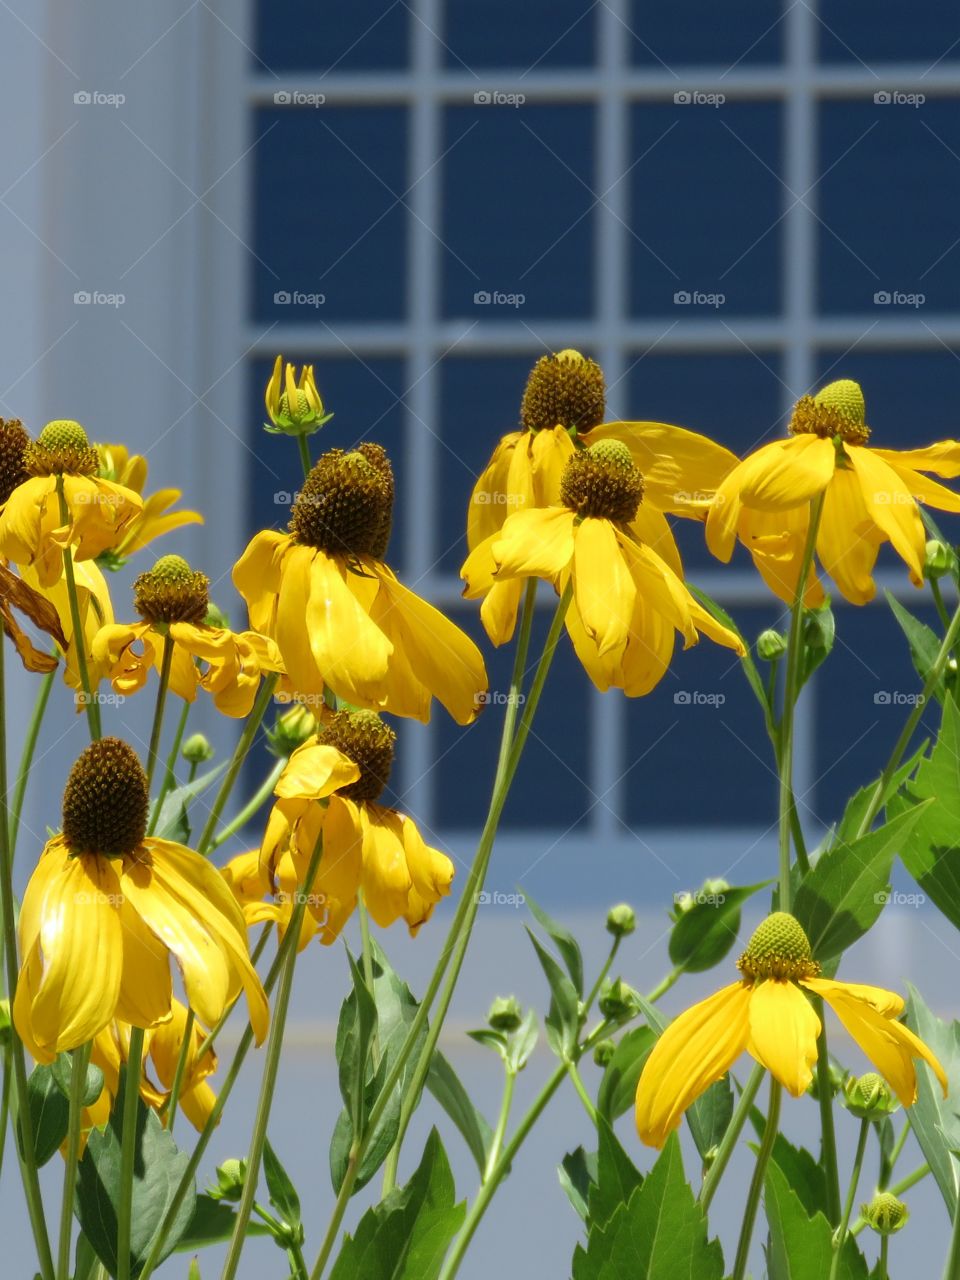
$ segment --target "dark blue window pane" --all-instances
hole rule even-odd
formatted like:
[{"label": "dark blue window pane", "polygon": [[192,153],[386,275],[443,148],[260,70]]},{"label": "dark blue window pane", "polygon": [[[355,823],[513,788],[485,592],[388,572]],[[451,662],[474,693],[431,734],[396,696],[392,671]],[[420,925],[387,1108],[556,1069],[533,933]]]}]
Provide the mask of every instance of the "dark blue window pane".
[{"label": "dark blue window pane", "polygon": [[593,195],[594,111],[581,105],[527,105],[520,108],[473,104],[449,108],[446,115],[444,145],[443,297],[443,314],[482,321],[588,315],[593,307]]},{"label": "dark blue window pane", "polygon": [[825,103],[821,110],[820,171],[825,174],[818,187],[820,307],[826,313],[864,312],[877,319],[916,314],[919,322],[925,310],[954,310],[960,286],[960,241],[955,213],[960,194],[960,99],[930,99],[920,108],[875,102],[871,100]]},{"label": "dark blue window pane", "polygon": [[497,68],[523,69],[590,66],[595,54],[595,6],[583,4],[583,0],[525,0],[521,6],[510,0],[447,0],[444,36],[446,65],[452,69]]},{"label": "dark blue window pane", "polygon": [[[780,355],[762,351],[755,354],[694,355],[690,354],[650,355],[634,364],[627,379],[627,403],[621,398],[618,407],[623,418],[668,422],[699,432],[741,455],[782,431],[783,399]],[[706,549],[701,522],[678,518],[673,521],[674,531],[687,571],[717,570],[721,567]],[[733,564],[744,569],[752,564],[747,553],[739,549],[734,554]]]},{"label": "dark blue window pane", "polygon": [[410,10],[401,0],[385,3],[381,0],[352,0],[347,4],[316,4],[315,0],[260,0],[256,7],[256,69],[280,72],[292,70],[335,71],[340,72],[402,68],[408,63]]},{"label": "dark blue window pane", "polygon": [[[545,827],[561,832],[584,824],[593,800],[586,781],[589,776],[589,740],[582,728],[586,723],[590,685],[565,634],[559,643],[549,676],[549,689],[542,700],[504,814],[503,827],[528,830]],[[494,701],[472,726],[465,729],[455,724],[440,708],[435,713],[436,728],[435,809],[437,827],[443,831],[481,828],[486,814],[502,726],[503,705]],[[507,695],[514,657],[512,645],[494,651],[479,624],[479,605],[475,603],[449,612],[451,617],[473,637],[485,656],[492,691]],[[556,599],[549,586],[541,585],[540,596],[549,604],[537,610],[531,640],[531,654],[541,653]],[[522,868],[508,882],[513,885]]]},{"label": "dark blue window pane", "polygon": [[669,315],[672,320],[777,312],[781,296],[781,249],[784,188],[781,182],[781,108],[773,103],[730,103],[720,106],[672,104],[637,104],[632,111],[629,236],[632,312],[638,316]]},{"label": "dark blue window pane", "polygon": [[399,319],[404,311],[406,261],[404,193],[406,189],[406,113],[401,109],[375,107],[302,109],[282,106],[259,110],[253,123],[261,142],[254,150],[254,313],[256,320],[298,323]]},{"label": "dark blue window pane", "polygon": [[783,53],[782,6],[766,0],[738,0],[737,5],[718,5],[710,0],[674,0],[669,4],[654,4],[646,0],[634,0],[631,18],[631,55],[635,65],[668,69],[685,66],[716,66],[727,67],[779,62]]},{"label": "dark blue window pane", "polygon": [[[777,778],[760,710],[735,654],[703,638],[696,647],[684,651],[678,643],[668,674],[648,697],[629,702],[626,714],[629,772],[625,784],[627,822],[636,827],[736,825],[761,829],[775,823],[777,810]],[[736,619],[746,637],[752,641],[764,628],[776,624],[782,612],[773,601],[769,607],[736,608]]]},{"label": "dark blue window pane", "polygon": [[820,55],[824,61],[864,65],[875,61],[916,62],[930,66],[960,58],[960,12],[954,0],[917,0],[907,5],[900,0],[832,0],[829,5],[821,4],[818,23]]},{"label": "dark blue window pane", "polygon": [[[314,364],[316,381],[328,412],[336,415],[319,433],[309,438],[313,459],[329,448],[349,449],[362,441],[372,441],[385,446],[395,470],[398,492],[403,493],[403,411],[401,399],[406,386],[403,362],[397,359],[370,358],[364,359],[298,356],[293,359],[298,366],[304,358]],[[263,528],[286,529],[290,514],[290,500],[302,486],[302,470],[295,440],[263,431],[264,413],[263,392],[272,370],[272,360],[259,359],[250,363],[249,496],[247,507],[250,535]],[[386,559],[396,568],[401,568],[402,535],[397,525],[402,507],[398,503],[393,535]]]}]

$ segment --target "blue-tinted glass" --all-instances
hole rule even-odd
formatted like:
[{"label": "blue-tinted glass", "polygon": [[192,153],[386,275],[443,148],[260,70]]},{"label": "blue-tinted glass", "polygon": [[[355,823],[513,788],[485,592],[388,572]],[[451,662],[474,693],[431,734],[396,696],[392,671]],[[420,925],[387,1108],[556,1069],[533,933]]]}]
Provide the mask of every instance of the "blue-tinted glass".
[{"label": "blue-tinted glass", "polygon": [[[629,702],[626,713],[627,737],[626,820],[637,827],[734,825],[763,828],[776,821],[777,781],[761,713],[735,654],[703,638],[696,647],[685,651],[677,644],[669,671],[656,689],[642,700]],[[736,620],[749,640],[778,621],[781,612],[773,603],[768,607],[736,608]]]},{"label": "blue-tinted glass", "polygon": [[[649,355],[633,365],[626,381],[626,400],[620,396],[617,410],[623,418],[667,422],[702,433],[740,455],[782,430],[783,388],[780,381],[781,363],[778,353],[763,351],[754,354],[693,354]],[[718,570],[719,564],[706,549],[702,525],[697,521],[676,518],[672,524],[687,570]],[[744,568],[752,564],[745,552],[736,550],[733,563]]]},{"label": "blue-tinted glass", "polygon": [[401,198],[406,188],[406,113],[402,109],[379,107],[313,109],[278,106],[256,112],[254,132],[264,140],[254,150],[254,316],[261,321],[328,324],[344,321],[400,319],[404,311],[406,262],[405,211]]},{"label": "blue-tinted glass", "polygon": [[453,69],[498,68],[522,69],[590,66],[595,54],[595,6],[583,4],[583,0],[525,0],[521,6],[510,0],[446,0],[444,37],[446,66]]},{"label": "blue-tinted glass", "polygon": [[869,100],[825,103],[821,109],[820,169],[824,174],[816,195],[820,219],[818,269],[821,310],[830,313],[864,312],[877,319],[916,314],[919,322],[925,310],[953,310],[960,288],[960,241],[954,212],[960,198],[960,99],[931,98],[920,108],[894,104],[876,104]]},{"label": "blue-tinted glass", "polygon": [[946,59],[956,60],[960,55],[960,12],[954,0],[918,0],[907,5],[901,0],[830,0],[830,4],[820,3],[818,18],[820,56],[825,61],[854,63],[860,65],[875,62],[916,62],[935,66]]},{"label": "blue-tinted glass", "polygon": [[402,68],[408,63],[410,10],[403,0],[352,0],[347,4],[316,4],[315,0],[259,0],[256,9],[256,69],[278,72],[298,70],[345,72]]},{"label": "blue-tinted glass", "polygon": [[[884,766],[920,690],[920,682],[913,668],[904,634],[885,603],[865,607],[839,606],[836,612],[837,638],[833,652],[815,677],[817,709],[815,787],[811,801],[821,822],[836,822],[853,791],[872,782]],[[928,625],[943,633],[934,611],[922,603],[930,595],[918,591],[903,602]],[[917,746],[922,737],[935,734],[939,719],[939,707],[932,703],[917,732]]]},{"label": "blue-tinted glass", "polygon": [[634,0],[632,8],[630,46],[634,65],[671,69],[686,66],[720,66],[725,68],[780,61],[783,51],[782,5],[765,0],[738,0],[737,5],[719,5],[709,0],[673,0],[668,4],[654,4],[647,0]]},{"label": "blue-tinted glass", "polygon": [[776,312],[780,306],[782,218],[785,194],[781,181],[781,108],[775,103],[730,103],[717,107],[692,103],[638,104],[632,110],[629,232],[631,308],[637,316],[668,315],[674,321]]},{"label": "blue-tinted glass", "polygon": [[[872,429],[871,444],[882,448],[912,448],[957,436],[957,406],[960,401],[960,360],[957,353],[941,347],[918,352],[862,351],[855,347],[851,350],[825,350],[819,354],[819,383],[845,377],[861,382],[866,400],[867,420]],[[956,538],[960,537],[960,521],[954,527],[949,516],[933,513]]]},{"label": "blue-tinted glass", "polygon": [[520,108],[474,104],[450,108],[446,114],[444,145],[443,293],[443,314],[483,321],[589,315],[593,305],[593,196],[594,113],[591,107],[576,105],[527,105]]},{"label": "blue-tinted glass", "polygon": [[[593,801],[587,783],[590,746],[585,729],[590,685],[573,653],[568,637],[561,637],[549,676],[549,689],[542,700],[505,811],[503,827],[529,830],[544,827],[559,831],[583,824]],[[496,699],[496,693],[508,693],[513,659],[512,645],[494,651],[479,625],[479,605],[452,610],[450,616],[473,637],[485,654],[493,700],[475,724],[465,729],[453,723],[442,710],[436,710],[436,767],[433,773],[436,824],[441,831],[475,829],[482,826],[488,803],[502,725],[503,707]],[[555,602],[552,592],[544,585],[541,596],[552,601],[537,611],[531,639],[531,654],[541,653]]]},{"label": "blue-tinted glass", "polygon": [[[332,420],[309,440],[313,459],[329,448],[349,449],[362,441],[372,441],[385,446],[393,465],[399,494],[403,492],[403,408],[400,400],[406,386],[403,362],[397,359],[316,358],[310,354],[306,359],[314,364],[316,380],[328,412],[335,413]],[[260,359],[250,363],[249,395],[250,417],[248,440],[252,455],[249,459],[248,529],[251,535],[261,528],[285,529],[290,515],[290,499],[302,486],[302,471],[295,439],[264,431],[263,391],[272,371],[272,361]],[[403,507],[398,503],[393,535],[387,557],[394,567],[401,567],[402,531],[397,527]],[[303,357],[295,357],[298,366]]]}]

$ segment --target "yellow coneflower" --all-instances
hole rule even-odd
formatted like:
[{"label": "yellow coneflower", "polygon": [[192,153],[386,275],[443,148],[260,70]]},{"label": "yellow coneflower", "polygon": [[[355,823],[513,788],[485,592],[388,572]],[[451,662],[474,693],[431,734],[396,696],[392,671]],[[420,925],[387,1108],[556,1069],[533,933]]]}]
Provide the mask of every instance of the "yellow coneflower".
[{"label": "yellow coneflower", "polygon": [[[64,549],[69,547],[75,561],[92,559],[118,546],[130,524],[142,512],[143,501],[133,490],[98,476],[100,460],[80,423],[65,420],[47,423],[37,441],[27,445],[22,459],[29,478],[14,489],[0,512],[0,555],[20,565],[35,565],[41,587],[51,587],[62,575]],[[66,522],[62,519],[58,486],[61,480],[67,515]]]},{"label": "yellow coneflower", "polygon": [[171,955],[180,967],[188,1003],[204,1024],[213,1025],[243,990],[257,1041],[267,1033],[267,1000],[249,958],[243,916],[222,877],[206,859],[177,843],[146,836],[148,797],[146,777],[134,751],[123,741],[108,737],[87,747],[73,767],[63,796],[63,832],[49,840],[27,885],[18,922],[22,964],[13,1010],[17,1032],[37,1061],[51,1061],[58,1053],[85,1044],[116,1019],[144,1029],[157,1026],[172,1016]]},{"label": "yellow coneflower", "polygon": [[499,536],[485,541],[468,558],[461,572],[469,598],[481,597],[497,582],[534,577],[547,579],[561,592],[572,582],[572,597],[565,621],[578,657],[598,689],[621,688],[631,697],[648,693],[664,675],[672,656],[675,630],[683,636],[686,647],[697,642],[699,631],[742,655],[742,641],[712,618],[687,591],[682,579],[658,553],[637,538],[635,521],[644,493],[644,480],[624,443],[605,439],[570,457],[559,490],[563,505],[519,511],[507,519]]},{"label": "yellow coneflower", "polygon": [[[204,516],[192,510],[169,511],[182,495],[178,488],[165,488],[150,494],[143,499],[142,509],[128,524],[119,543],[109,551],[111,567],[116,567],[124,560],[157,538],[189,524],[204,524]],[[100,478],[117,483],[143,497],[147,485],[148,463],[142,455],[130,454],[125,446],[117,444],[96,444],[99,460],[98,474]]]},{"label": "yellow coneflower", "polygon": [[[949,479],[960,475],[960,443],[948,440],[921,449],[898,451],[870,447],[863,392],[856,382],[841,379],[796,402],[787,438],[764,445],[741,462],[720,484],[705,527],[708,547],[720,560],[729,561],[738,536],[749,551],[765,582],[780,599],[793,604],[810,525],[811,501],[822,496],[823,504],[815,546],[817,559],[846,599],[856,604],[867,603],[876,594],[872,574],[880,546],[888,541],[907,565],[913,585],[922,585],[926,536],[917,501],[948,512],[960,512],[960,496],[921,473],[930,472]],[[804,591],[804,604],[813,607],[823,602],[823,590],[812,567]]]},{"label": "yellow coneflower", "polygon": [[[474,488],[468,509],[467,536],[469,552],[499,533],[507,517],[525,508],[558,506],[564,468],[577,451],[601,440],[616,439],[626,444],[646,483],[645,501],[634,519],[638,538],[657,552],[679,576],[683,572],[667,513],[703,519],[720,481],[738,462],[734,454],[699,434],[668,424],[638,421],[605,421],[606,389],[601,366],[571,348],[538,360],[528,379],[521,406],[521,430],[504,434]],[[480,617],[494,645],[509,642],[515,627],[522,582],[514,579],[493,583],[483,598]]]},{"label": "yellow coneflower", "polygon": [[250,713],[264,671],[282,671],[283,665],[276,644],[255,632],[235,633],[228,629],[207,624],[209,580],[178,555],[162,556],[153,569],[139,576],[134,585],[134,605],[142,620],[138,623],[106,625],[95,634],[91,648],[94,673],[98,678],[109,678],[115,691],[127,696],[143,688],[151,667],[161,668],[164,640],[168,635],[174,645],[169,680],[171,691],[191,703],[199,687],[210,693],[218,710],[231,717],[244,717]]},{"label": "yellow coneflower", "polygon": [[383,560],[391,527],[394,486],[389,460],[380,445],[362,444],[354,452],[328,451],[315,465],[294,503],[288,533],[264,531],[255,536],[234,569],[233,582],[247,603],[253,629],[277,641],[292,690],[320,701],[327,687],[349,705],[429,720],[431,698],[436,697],[459,723],[470,723],[479,712],[488,683],[482,656],[472,641],[439,611],[401,584]]},{"label": "yellow coneflower", "polygon": [[679,1123],[685,1110],[747,1050],[796,1098],[810,1085],[821,1025],[806,992],[822,997],[906,1107],[914,1104],[917,1094],[915,1057],[927,1061],[947,1095],[947,1081],[942,1066],[928,1047],[898,1020],[905,1004],[897,994],[878,987],[822,979],[804,930],[794,916],[776,911],[757,928],[738,964],[742,978],[679,1015],[660,1036],[641,1074],[636,1095],[636,1123],[642,1141],[659,1149]]}]

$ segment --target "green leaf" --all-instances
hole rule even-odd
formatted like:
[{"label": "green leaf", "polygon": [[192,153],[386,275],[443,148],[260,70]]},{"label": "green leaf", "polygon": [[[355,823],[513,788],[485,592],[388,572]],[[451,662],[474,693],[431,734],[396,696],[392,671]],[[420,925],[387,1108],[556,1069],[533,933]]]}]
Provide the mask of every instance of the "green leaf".
[{"label": "green leaf", "polygon": [[[81,1106],[86,1107],[92,1106],[99,1098],[103,1088],[104,1079],[102,1070],[91,1062],[87,1068],[84,1085],[81,1095]],[[56,1080],[64,1095],[69,1099],[73,1061],[73,1055],[68,1052],[61,1052],[51,1065]]]},{"label": "green leaf", "polygon": [[[916,1063],[918,1096],[916,1103],[905,1113],[942,1194],[951,1218],[955,1212],[958,1190],[957,1163],[949,1153],[951,1147],[960,1145],[960,1121],[929,1068],[918,1059]],[[960,1022],[945,1023],[932,1013],[916,990],[908,985],[909,994],[906,1007],[906,1023],[936,1055],[948,1078],[949,1098],[960,1097]]]},{"label": "green leaf", "polygon": [[835,638],[835,619],[828,602],[816,608],[803,609],[802,634],[804,642],[801,651],[798,675],[798,692],[831,653]]},{"label": "green leaf", "polygon": [[597,1173],[595,1185],[589,1188],[588,1199],[588,1215],[592,1226],[605,1227],[620,1205],[626,1205],[635,1190],[644,1180],[624,1150],[610,1125],[601,1118],[597,1124],[599,1144],[597,1156]]},{"label": "green leaf", "polygon": [[366,987],[365,980],[347,946],[346,951],[353,987],[341,1008],[336,1040],[336,1054],[339,1070],[340,1089],[353,1129],[363,1128],[365,1084],[367,1079],[367,1061],[372,1038],[377,1026],[377,1011],[374,998]]},{"label": "green leaf", "polygon": [[[351,1194],[355,1194],[363,1188],[375,1174],[387,1156],[398,1134],[401,1104],[401,1094],[399,1088],[395,1088],[381,1116],[374,1134],[369,1142],[355,1180]],[[338,1118],[331,1141],[330,1156],[330,1171],[334,1190],[338,1195],[345,1177],[354,1133],[348,1112],[343,1109]]]},{"label": "green leaf", "polygon": [[507,1040],[507,1065],[514,1072],[518,1072],[524,1068],[535,1048],[539,1037],[539,1032],[536,1011],[531,1008],[524,1017],[519,1027],[509,1034]]},{"label": "green leaf", "polygon": [[564,962],[579,997],[583,996],[583,965],[581,952],[578,943],[572,934],[555,920],[535,902],[529,894],[525,892],[524,899],[532,914],[554,943]]},{"label": "green leaf", "polygon": [[[186,1229],[176,1245],[176,1251],[181,1252],[199,1249],[229,1240],[233,1234],[236,1218],[235,1212],[226,1201],[217,1200],[206,1194],[198,1194],[195,1199],[192,1214]],[[266,1224],[253,1220],[248,1223],[245,1235],[250,1236],[264,1236],[272,1234]]]},{"label": "green leaf", "polygon": [[[191,831],[188,815],[190,806],[197,797],[209,788],[226,769],[229,761],[225,761],[192,781],[176,788],[165,797],[154,828],[154,837],[185,843],[189,841]],[[154,805],[151,805],[151,820]]]},{"label": "green leaf", "polygon": [[[926,683],[940,650],[941,641],[933,630],[908,611],[893,595],[890,591],[885,589],[885,595],[889,606],[907,640],[912,662],[922,684]],[[938,700],[942,700],[944,691],[942,678],[933,691]]]},{"label": "green leaf", "polygon": [[263,1168],[270,1201],[285,1223],[293,1228],[301,1224],[301,1209],[299,1196],[293,1183],[268,1140],[265,1140],[263,1155]]},{"label": "green leaf", "polygon": [[[177,1187],[189,1162],[188,1155],[178,1150],[170,1133],[164,1129],[155,1113],[137,1099],[135,1159],[131,1221],[131,1276],[139,1275],[154,1238],[172,1202]],[[79,1169],[76,1197],[76,1212],[83,1230],[111,1277],[116,1275],[117,1206],[120,1192],[121,1140],[125,1070],[121,1071],[120,1088],[108,1123],[104,1128],[91,1130]],[[189,1226],[194,1212],[194,1196],[186,1195],[183,1199],[167,1235],[158,1262],[171,1253]]]},{"label": "green leaf", "polygon": [[640,1075],[647,1058],[656,1040],[656,1036],[649,1026],[642,1026],[627,1032],[618,1043],[612,1057],[607,1065],[598,1091],[597,1104],[598,1111],[610,1123],[626,1112],[633,1104]]},{"label": "green leaf", "polygon": [[346,1236],[329,1280],[436,1280],[450,1241],[459,1229],[465,1215],[465,1204],[455,1204],[454,1185],[447,1158],[435,1128],[429,1135],[421,1163],[411,1179],[404,1187],[396,1189],[363,1216],[353,1237]]},{"label": "green leaf", "polygon": [[426,1087],[460,1131],[481,1173],[485,1170],[492,1133],[491,1127],[473,1103],[448,1060],[437,1049],[434,1053],[426,1080]]},{"label": "green leaf", "polygon": [[804,928],[810,941],[814,957],[822,961],[838,956],[868,931],[879,916],[888,898],[890,875],[894,857],[904,846],[908,836],[921,817],[922,809],[918,806],[850,844],[839,844],[823,854],[801,884],[795,900],[793,913]]},{"label": "green leaf", "polygon": [[605,1227],[592,1226],[586,1248],[578,1245],[573,1258],[573,1280],[691,1280],[722,1280],[724,1269],[721,1249],[718,1241],[708,1241],[706,1220],[684,1176],[678,1138],[673,1134],[649,1175],[633,1192],[626,1204],[619,1205]]},{"label": "green leaf", "polygon": [[771,1155],[771,1161],[780,1171],[801,1202],[808,1217],[821,1211],[826,1217],[829,1207],[829,1199],[825,1169],[807,1149],[795,1147],[781,1133],[777,1135]]},{"label": "green leaf", "polygon": [[76,1242],[73,1280],[93,1280],[99,1266],[99,1260],[92,1246],[84,1233],[79,1231]]},{"label": "green leaf", "polygon": [[28,1080],[27,1091],[33,1131],[35,1156],[38,1166],[45,1164],[59,1148],[66,1138],[69,1124],[69,1103],[57,1080],[52,1065],[40,1064],[32,1071]]},{"label": "green leaf", "polygon": [[580,1026],[580,1002],[575,985],[528,927],[527,931],[549,984],[552,998],[549,1012],[545,1020],[548,1041],[556,1054],[562,1058],[570,1057],[576,1045]]},{"label": "green leaf", "polygon": [[740,926],[740,907],[751,895],[773,882],[767,881],[742,888],[731,888],[705,899],[696,902],[680,916],[671,933],[669,943],[669,955],[673,964],[687,972],[700,972],[711,968],[726,956],[735,942]]},{"label": "green leaf", "polygon": [[598,1167],[597,1153],[587,1153],[581,1145],[574,1151],[565,1155],[558,1169],[559,1180],[570,1202],[582,1220],[587,1221],[589,1196],[597,1181]]},{"label": "green leaf", "polygon": [[[766,1173],[765,1204],[770,1233],[768,1263],[770,1280],[823,1280],[830,1272],[833,1253],[831,1226],[821,1212],[809,1217],[797,1194],[792,1190],[785,1174],[777,1165],[771,1163]],[[868,1280],[867,1265],[852,1236],[848,1235],[841,1251],[836,1280]]]},{"label": "green leaf", "polygon": [[[855,793],[848,803],[831,844],[848,843],[857,838],[864,818],[872,802],[879,779]],[[915,753],[893,775],[881,795],[877,812],[883,811],[891,797],[895,796],[906,779],[911,776],[925,755],[930,739],[925,739]],[[895,816],[891,811],[887,816]]]}]

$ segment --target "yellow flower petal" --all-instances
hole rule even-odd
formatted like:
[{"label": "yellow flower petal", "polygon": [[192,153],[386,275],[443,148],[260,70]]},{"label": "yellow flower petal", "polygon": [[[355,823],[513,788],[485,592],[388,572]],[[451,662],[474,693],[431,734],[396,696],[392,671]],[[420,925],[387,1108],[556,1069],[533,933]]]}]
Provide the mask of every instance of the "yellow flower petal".
[{"label": "yellow flower petal", "polygon": [[[321,684],[305,687],[304,692],[319,693],[325,681],[338,696],[354,705],[375,708],[384,704],[386,693],[386,682],[393,645],[360,605],[346,579],[356,577],[338,559],[319,551],[313,552],[309,567],[309,597],[302,595],[299,601],[299,625],[301,638],[307,640]],[[300,687],[298,677],[288,660],[278,618],[277,641],[291,676]],[[287,606],[287,574],[285,570],[280,613],[287,607],[293,612],[296,608],[292,588]],[[291,616],[287,633],[295,626]]]},{"label": "yellow flower petal", "polygon": [[124,896],[120,905],[119,916],[123,937],[123,970],[116,1008],[116,1017],[129,1024],[143,1028],[156,1026],[171,1016],[172,986],[169,955],[161,940],[147,927]]},{"label": "yellow flower petal", "polygon": [[541,577],[554,582],[572,561],[574,550],[574,514],[565,507],[520,511],[510,516],[503,526],[500,537],[492,546],[492,554],[498,566],[498,577],[504,579],[512,577]]},{"label": "yellow flower petal", "polygon": [[510,579],[505,581],[494,582],[482,601],[480,612],[481,621],[492,644],[497,647],[507,643],[513,638],[523,587],[522,579]]},{"label": "yellow flower petal", "polygon": [[824,569],[834,580],[845,598],[856,604],[864,604],[872,599],[876,590],[872,575],[882,537],[864,502],[862,488],[855,474],[851,470],[839,469],[826,492],[817,539],[817,552]]},{"label": "yellow flower petal", "polygon": [[684,571],[679,551],[670,525],[663,513],[646,501],[642,501],[635,518],[630,524],[630,529],[638,541],[650,548],[662,559],[679,578],[684,578]]},{"label": "yellow flower petal", "polygon": [[233,569],[232,578],[235,587],[248,606],[251,626],[257,631],[274,636],[275,619],[281,582],[281,567],[286,553],[293,544],[290,535],[266,529],[252,539]]},{"label": "yellow flower petal", "polygon": [[807,503],[822,492],[830,482],[836,468],[836,451],[832,441],[812,435],[798,435],[763,446],[745,459],[732,475],[739,487],[740,499],[745,506],[768,511],[774,511]]},{"label": "yellow flower petal", "polygon": [[[321,927],[321,940],[326,946],[335,941],[356,905],[362,874],[362,847],[363,835],[358,807],[334,794],[324,817],[318,806],[313,806],[300,825],[297,838],[302,860],[309,860],[322,821],[324,846],[318,876],[313,888],[314,902],[308,901],[308,905]],[[302,875],[307,871],[304,861]]]},{"label": "yellow flower petal", "polygon": [[600,656],[623,647],[627,641],[636,595],[634,581],[620,548],[614,527],[608,520],[587,518],[574,531],[574,593],[580,618],[588,635],[595,641]]},{"label": "yellow flower petal", "polygon": [[[809,529],[810,505],[774,512],[768,512],[742,507],[739,518],[739,534],[767,586],[785,603],[792,605],[796,595],[798,579]],[[826,598],[813,566],[810,567],[803,603],[808,608],[818,607]]]},{"label": "yellow flower petal", "polygon": [[537,506],[546,507],[560,504],[561,479],[566,466],[576,450],[568,431],[559,425],[551,429],[543,429],[534,433],[530,446],[533,471],[534,500]]},{"label": "yellow flower petal", "polygon": [[503,437],[498,443],[490,460],[474,486],[467,514],[467,545],[471,551],[488,537],[498,532],[509,511],[506,501],[507,485],[512,454],[521,438],[521,433],[513,432]]},{"label": "yellow flower petal", "polygon": [[706,515],[705,503],[709,502],[725,478],[737,464],[737,457],[727,449],[704,436],[686,429],[663,423],[638,421],[602,423],[584,436],[587,444],[603,439],[617,439],[629,446],[634,461],[644,475],[645,502],[661,511],[701,519]]},{"label": "yellow flower petal", "polygon": [[750,1029],[750,1053],[795,1097],[801,1096],[812,1080],[812,1068],[817,1059],[817,1039],[820,1033],[820,1022],[808,999],[793,982],[766,980],[754,987],[750,997],[749,1017]]},{"label": "yellow flower petal", "polygon": [[801,984],[822,997],[828,998],[838,991],[843,995],[868,1003],[885,1017],[899,1017],[905,1007],[903,998],[897,993],[886,989],[866,984],[855,984],[817,977],[803,980]]},{"label": "yellow flower petal", "polygon": [[874,522],[883,532],[909,568],[911,579],[916,586],[922,585],[926,536],[916,503],[902,480],[890,466],[866,447],[848,446],[847,452],[861,486],[866,508]]},{"label": "yellow flower petal", "polygon": [[381,927],[389,926],[406,911],[409,894],[413,886],[405,855],[401,822],[398,813],[369,803],[359,807],[362,832],[362,884],[364,900],[374,921]]},{"label": "yellow flower petal", "polygon": [[922,448],[901,451],[880,449],[871,449],[872,453],[895,467],[902,467],[920,471],[927,471],[948,479],[960,477],[960,442],[953,440],[946,440]]}]

